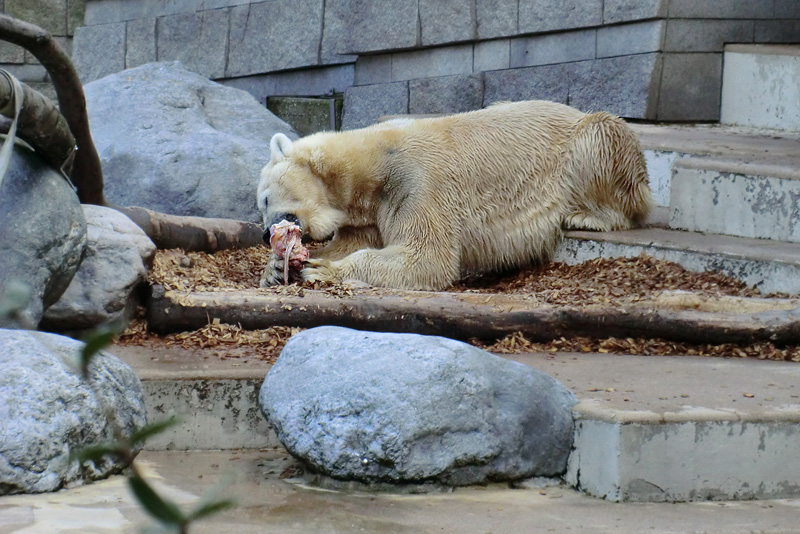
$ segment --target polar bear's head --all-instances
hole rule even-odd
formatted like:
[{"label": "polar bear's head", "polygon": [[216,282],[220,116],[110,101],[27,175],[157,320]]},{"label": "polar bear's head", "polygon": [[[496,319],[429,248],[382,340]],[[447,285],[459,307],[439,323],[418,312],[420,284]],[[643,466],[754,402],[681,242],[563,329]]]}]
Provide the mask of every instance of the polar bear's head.
[{"label": "polar bear's head", "polygon": [[305,234],[316,240],[322,240],[330,237],[342,224],[346,217],[345,213],[331,205],[332,196],[329,190],[328,179],[323,175],[319,164],[305,146],[297,147],[288,137],[281,133],[273,135],[270,145],[271,154],[269,163],[261,171],[260,180],[257,190],[257,205],[262,216],[265,229],[265,239],[268,239],[270,226],[284,219],[299,224]]}]

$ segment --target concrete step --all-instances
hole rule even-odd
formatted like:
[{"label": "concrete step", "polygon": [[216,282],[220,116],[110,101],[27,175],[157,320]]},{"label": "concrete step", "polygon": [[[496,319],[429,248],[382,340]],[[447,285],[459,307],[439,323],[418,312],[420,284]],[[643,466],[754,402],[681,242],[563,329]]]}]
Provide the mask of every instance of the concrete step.
[{"label": "concrete step", "polygon": [[726,46],[724,50],[720,121],[726,124],[800,131],[800,45],[788,45],[738,44]]},{"label": "concrete step", "polygon": [[573,231],[566,233],[566,238],[557,250],[554,259],[572,265],[596,258],[635,257],[642,254],[677,263],[693,272],[716,271],[740,280],[761,290],[763,294],[777,293],[800,294],[800,244],[693,232],[688,232],[659,228],[645,228],[635,230],[612,232],[595,232]]},{"label": "concrete step", "polygon": [[[746,162],[712,158],[680,158],[674,162],[671,189],[669,226],[676,229],[791,242],[800,243],[800,166],[795,160],[757,159]],[[800,142],[797,147],[800,154]]]},{"label": "concrete step", "polygon": [[[800,464],[786,460],[793,457],[800,439],[800,367],[797,363],[696,357],[650,357],[601,354],[550,353],[510,355],[506,357],[549,373],[574,391],[580,400],[574,411],[576,419],[575,447],[564,482],[591,495],[615,501],[671,501],[790,498],[800,497]],[[144,382],[150,421],[177,415],[183,420],[180,426],[148,442],[147,450],[197,450],[281,447],[275,435],[258,411],[257,394],[271,365],[259,360],[225,360],[176,347],[165,350],[115,346],[110,349],[135,369]]]},{"label": "concrete step", "polygon": [[767,176],[781,176],[800,169],[800,133],[709,124],[663,125],[632,123],[631,126],[639,138],[647,163],[654,199],[659,206],[670,206],[670,196],[674,162],[688,156],[713,159],[723,163],[725,169],[737,165],[757,164]]}]

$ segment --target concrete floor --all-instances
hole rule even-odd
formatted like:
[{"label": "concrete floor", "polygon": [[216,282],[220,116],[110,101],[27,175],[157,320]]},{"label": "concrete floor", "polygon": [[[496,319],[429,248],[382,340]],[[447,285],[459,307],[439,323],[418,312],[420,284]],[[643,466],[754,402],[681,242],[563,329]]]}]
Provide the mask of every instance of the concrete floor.
[{"label": "concrete floor", "polygon": [[[284,452],[269,451],[181,452],[143,452],[138,461],[163,494],[189,510],[200,494],[214,487],[222,496],[235,498],[239,507],[203,521],[191,529],[192,534],[215,533],[247,534],[252,533],[288,534],[359,533],[389,534],[412,533],[502,534],[567,532],[631,534],[652,533],[797,533],[800,529],[800,499],[738,502],[704,502],[687,504],[613,503],[592,498],[559,486],[511,490],[508,486],[469,487],[442,494],[413,495],[346,493],[316,489],[302,485],[298,479],[280,479],[281,474],[295,463]],[[153,524],[132,500],[123,477],[118,476],[95,484],[44,495],[7,496],[0,499],[0,533],[33,534],[140,532],[141,527]]]}]

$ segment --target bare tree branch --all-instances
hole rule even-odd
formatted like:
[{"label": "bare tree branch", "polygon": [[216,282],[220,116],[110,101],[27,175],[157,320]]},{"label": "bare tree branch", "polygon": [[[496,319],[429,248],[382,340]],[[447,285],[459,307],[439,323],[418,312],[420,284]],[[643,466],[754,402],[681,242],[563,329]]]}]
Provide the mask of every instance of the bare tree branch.
[{"label": "bare tree branch", "polygon": [[107,205],[103,191],[103,177],[101,163],[92,139],[87,114],[85,97],[79,77],[69,57],[58,45],[49,33],[35,25],[0,14],[0,39],[19,45],[32,53],[46,69],[55,87],[61,113],[65,118],[77,144],[78,150],[75,156],[72,174],[72,179],[78,190],[79,199],[83,203],[102,205]]}]

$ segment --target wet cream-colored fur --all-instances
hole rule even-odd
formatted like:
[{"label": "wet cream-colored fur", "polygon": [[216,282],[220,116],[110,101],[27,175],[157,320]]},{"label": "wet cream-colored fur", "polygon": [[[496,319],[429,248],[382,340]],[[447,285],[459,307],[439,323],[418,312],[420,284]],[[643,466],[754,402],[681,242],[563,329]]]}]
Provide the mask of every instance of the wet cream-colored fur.
[{"label": "wet cream-colored fur", "polygon": [[[356,278],[372,285],[411,289],[443,289],[465,275],[520,267],[549,258],[562,236],[562,228],[609,231],[630,228],[644,221],[652,204],[645,163],[637,139],[624,121],[605,112],[586,114],[564,105],[543,101],[496,104],[483,110],[444,117],[392,121],[353,131],[314,134],[293,143],[279,133],[273,140],[271,161],[262,172],[258,191],[259,205],[267,225],[285,213],[297,215],[304,232],[319,240],[334,235],[329,244],[311,259],[302,272],[303,279],[336,282]],[[279,283],[282,262],[274,257],[264,275],[264,284]]]}]

